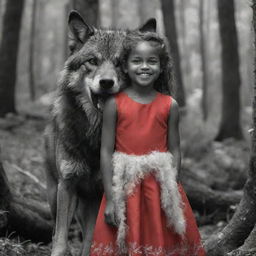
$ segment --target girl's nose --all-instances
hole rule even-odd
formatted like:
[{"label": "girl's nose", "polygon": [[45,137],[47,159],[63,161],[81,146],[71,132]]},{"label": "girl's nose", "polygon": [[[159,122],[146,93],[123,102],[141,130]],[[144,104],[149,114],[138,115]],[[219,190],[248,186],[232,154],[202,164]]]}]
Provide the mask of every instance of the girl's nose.
[{"label": "girl's nose", "polygon": [[149,68],[146,62],[143,62],[141,66],[141,69],[145,70],[143,69],[148,69]]}]

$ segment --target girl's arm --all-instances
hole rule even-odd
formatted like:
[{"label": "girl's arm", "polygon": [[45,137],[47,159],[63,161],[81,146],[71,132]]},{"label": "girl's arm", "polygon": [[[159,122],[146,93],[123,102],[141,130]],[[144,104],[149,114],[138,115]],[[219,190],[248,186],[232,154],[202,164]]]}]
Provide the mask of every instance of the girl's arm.
[{"label": "girl's arm", "polygon": [[173,155],[173,164],[175,168],[176,166],[177,172],[177,182],[180,182],[180,175],[181,159],[180,144],[179,125],[179,111],[178,104],[172,97],[172,102],[169,115],[168,128],[168,146],[169,150]]},{"label": "girl's arm", "polygon": [[100,166],[103,177],[104,190],[107,202],[105,211],[104,216],[105,214],[105,222],[111,225],[116,226],[117,222],[116,224],[114,213],[114,206],[112,194],[112,177],[113,173],[112,158],[114,150],[115,144],[115,134],[117,114],[116,111],[116,105],[114,97],[110,97],[105,103],[103,114],[103,122],[101,142],[100,161]]}]

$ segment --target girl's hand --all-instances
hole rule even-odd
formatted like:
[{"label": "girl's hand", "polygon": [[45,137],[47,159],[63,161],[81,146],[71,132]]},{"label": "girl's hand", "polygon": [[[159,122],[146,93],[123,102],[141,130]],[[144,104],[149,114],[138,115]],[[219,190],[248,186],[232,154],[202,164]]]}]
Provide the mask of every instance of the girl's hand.
[{"label": "girl's hand", "polygon": [[115,213],[115,209],[114,204],[112,200],[108,200],[106,206],[104,214],[105,218],[105,222],[110,225],[113,226],[117,227],[118,225],[116,219]]}]

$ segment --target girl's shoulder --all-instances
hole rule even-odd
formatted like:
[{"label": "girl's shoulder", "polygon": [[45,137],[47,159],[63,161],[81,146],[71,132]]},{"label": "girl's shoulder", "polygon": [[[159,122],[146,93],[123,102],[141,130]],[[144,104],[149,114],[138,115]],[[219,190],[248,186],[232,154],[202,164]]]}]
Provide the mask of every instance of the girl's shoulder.
[{"label": "girl's shoulder", "polygon": [[112,96],[111,96],[114,100],[116,104],[117,104],[123,101],[125,97],[124,93],[122,92],[124,91],[121,91],[117,93]]},{"label": "girl's shoulder", "polygon": [[174,113],[179,111],[179,107],[177,102],[172,96],[160,93],[159,92],[160,97],[159,104],[166,109],[167,113],[168,112]]},{"label": "girl's shoulder", "polygon": [[172,102],[176,102],[172,96],[168,95],[158,92],[159,96],[160,99],[162,103],[165,103],[171,107],[171,105],[174,103]]},{"label": "girl's shoulder", "polygon": [[171,103],[171,107],[177,109],[179,108],[178,103],[172,96],[168,96],[170,99]]},{"label": "girl's shoulder", "polygon": [[173,99],[172,96],[165,94],[164,94],[160,92],[157,93],[161,96],[159,97],[163,97],[161,98],[168,100],[172,100]]},{"label": "girl's shoulder", "polygon": [[115,94],[112,96],[110,96],[116,99],[122,97],[124,93],[122,92],[124,91],[119,91],[119,92]]},{"label": "girl's shoulder", "polygon": [[119,92],[115,94],[110,97],[111,99],[111,101],[113,101],[116,107],[116,110],[120,109],[122,106],[126,105],[127,98],[125,93],[122,91]]}]

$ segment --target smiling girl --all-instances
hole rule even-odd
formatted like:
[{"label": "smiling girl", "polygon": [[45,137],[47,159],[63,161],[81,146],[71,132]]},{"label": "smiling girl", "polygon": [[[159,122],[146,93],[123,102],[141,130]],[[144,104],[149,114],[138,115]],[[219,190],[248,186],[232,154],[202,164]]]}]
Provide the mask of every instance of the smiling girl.
[{"label": "smiling girl", "polygon": [[103,197],[96,224],[90,255],[127,255],[138,256],[144,255],[201,256],[206,255],[201,244],[200,237],[194,216],[187,198],[179,179],[181,161],[179,127],[179,114],[177,102],[170,96],[168,84],[170,79],[171,70],[170,59],[163,39],[153,32],[142,33],[134,32],[127,36],[124,47],[124,58],[123,70],[127,77],[127,88],[108,100],[105,104],[103,116],[102,142],[101,149],[101,167],[105,192]]}]

